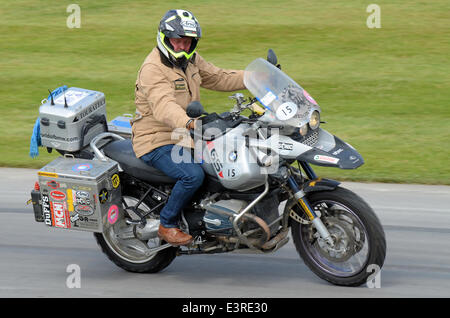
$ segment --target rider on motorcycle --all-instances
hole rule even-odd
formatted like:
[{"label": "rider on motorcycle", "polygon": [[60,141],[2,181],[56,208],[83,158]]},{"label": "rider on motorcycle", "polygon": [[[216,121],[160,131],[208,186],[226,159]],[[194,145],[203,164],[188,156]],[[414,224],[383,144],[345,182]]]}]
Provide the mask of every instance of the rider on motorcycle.
[{"label": "rider on motorcycle", "polygon": [[[204,177],[204,172],[200,165],[192,161],[188,162],[175,163],[171,155],[175,144],[180,144],[178,139],[173,139],[173,130],[182,128],[189,129],[194,129],[194,122],[186,113],[186,108],[190,102],[200,100],[200,87],[220,91],[232,91],[245,89],[243,80],[244,70],[227,70],[219,68],[205,61],[196,51],[198,42],[201,37],[201,29],[197,20],[191,12],[183,10],[169,10],[160,21],[157,37],[157,45],[146,58],[138,73],[135,88],[135,102],[138,114],[132,122],[132,141],[135,154],[149,165],[153,166],[177,181],[166,204],[160,213],[160,225],[158,234],[161,239],[173,245],[186,245],[192,241],[192,237],[179,229],[178,223],[181,210],[202,184]],[[192,148],[192,143],[180,145]],[[175,147],[174,151],[181,150]]]}]

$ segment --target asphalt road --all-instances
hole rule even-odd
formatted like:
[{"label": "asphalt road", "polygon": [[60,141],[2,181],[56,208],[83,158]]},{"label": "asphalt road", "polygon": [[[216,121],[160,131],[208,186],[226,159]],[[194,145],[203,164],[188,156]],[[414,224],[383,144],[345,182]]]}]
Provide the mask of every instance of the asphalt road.
[{"label": "asphalt road", "polygon": [[[25,206],[37,177],[36,170],[0,168],[0,297],[172,297],[176,298],[195,297],[205,298],[276,297],[450,297],[450,186],[440,186],[346,183],[342,185],[360,194],[374,209],[384,226],[387,242],[387,258],[380,274],[379,288],[369,288],[365,285],[355,288],[333,286],[315,276],[300,259],[291,241],[280,250],[272,254],[224,254],[183,256],[177,257],[169,267],[157,274],[133,274],[118,268],[102,254],[91,233],[53,229],[35,221],[31,206]],[[73,282],[73,263],[80,271],[79,285],[68,287],[67,282]]]}]

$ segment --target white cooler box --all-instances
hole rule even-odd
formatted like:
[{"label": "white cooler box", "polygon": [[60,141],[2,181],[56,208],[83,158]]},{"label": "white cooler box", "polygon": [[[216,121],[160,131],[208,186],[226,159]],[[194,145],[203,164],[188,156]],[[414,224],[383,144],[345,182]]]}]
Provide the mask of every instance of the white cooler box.
[{"label": "white cooler box", "polygon": [[123,216],[123,211],[121,199],[121,187],[117,161],[106,161],[77,159],[65,157],[58,157],[39,171],[38,176],[41,200],[40,219],[49,226],[58,228],[96,232],[101,232],[113,225]]}]

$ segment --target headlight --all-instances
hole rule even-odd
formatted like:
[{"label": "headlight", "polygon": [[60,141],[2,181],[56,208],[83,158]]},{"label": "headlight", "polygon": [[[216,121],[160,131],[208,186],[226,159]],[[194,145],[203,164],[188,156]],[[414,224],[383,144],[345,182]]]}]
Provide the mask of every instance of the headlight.
[{"label": "headlight", "polygon": [[309,125],[312,130],[314,130],[318,128],[320,124],[320,115],[318,111],[313,111],[313,112],[310,118]]},{"label": "headlight", "polygon": [[307,124],[303,125],[303,126],[299,128],[299,131],[302,136],[305,136],[308,132],[308,125]]}]

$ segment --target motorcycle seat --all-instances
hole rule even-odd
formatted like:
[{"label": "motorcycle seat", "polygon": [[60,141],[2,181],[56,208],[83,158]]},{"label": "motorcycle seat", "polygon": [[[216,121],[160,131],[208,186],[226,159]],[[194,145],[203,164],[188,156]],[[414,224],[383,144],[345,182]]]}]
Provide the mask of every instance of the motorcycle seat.
[{"label": "motorcycle seat", "polygon": [[148,165],[141,159],[136,157],[132,147],[131,139],[127,139],[123,140],[119,140],[108,143],[103,149],[105,155],[119,163],[124,172],[136,178],[149,183],[154,183],[175,184],[176,180],[167,176],[161,171],[153,167]]}]

